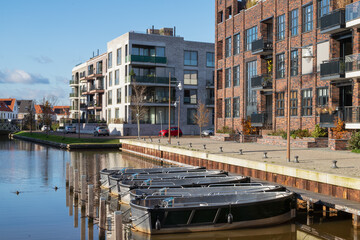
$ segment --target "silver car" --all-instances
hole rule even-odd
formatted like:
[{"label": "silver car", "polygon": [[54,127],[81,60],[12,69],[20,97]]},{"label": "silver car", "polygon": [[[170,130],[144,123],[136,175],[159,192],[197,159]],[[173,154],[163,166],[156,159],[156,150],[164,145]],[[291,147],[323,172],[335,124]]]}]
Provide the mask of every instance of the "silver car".
[{"label": "silver car", "polygon": [[204,129],[201,133],[202,138],[203,137],[208,136],[213,136],[214,134],[214,128],[210,128],[205,130]]},{"label": "silver car", "polygon": [[74,126],[66,126],[65,128],[65,132],[66,134],[71,133],[76,133],[76,127]]},{"label": "silver car", "polygon": [[101,127],[96,127],[94,131],[94,136],[101,136],[99,135],[109,136],[109,129],[107,127],[99,126]]}]

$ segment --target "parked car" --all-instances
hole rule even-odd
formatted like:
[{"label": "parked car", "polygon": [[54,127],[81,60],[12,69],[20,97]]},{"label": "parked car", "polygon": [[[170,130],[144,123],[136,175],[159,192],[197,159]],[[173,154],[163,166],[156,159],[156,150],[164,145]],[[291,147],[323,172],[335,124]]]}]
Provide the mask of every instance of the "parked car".
[{"label": "parked car", "polygon": [[[170,132],[171,136],[178,136],[178,127],[171,127],[171,131]],[[157,135],[162,136],[168,137],[169,132],[168,129],[166,129],[158,132],[160,133]],[[179,136],[181,137],[183,134],[180,128],[179,130]]]},{"label": "parked car", "polygon": [[74,126],[66,126],[65,128],[65,132],[66,134],[71,133],[76,133],[76,127]]},{"label": "parked car", "polygon": [[50,126],[48,125],[44,125],[41,127],[41,131],[50,131]]},{"label": "parked car", "polygon": [[210,128],[205,130],[204,129],[201,133],[202,138],[203,137],[208,136],[213,136],[214,134],[214,128]]},{"label": "parked car", "polygon": [[101,136],[99,135],[109,136],[109,130],[108,128],[103,126],[98,126],[100,127],[96,127],[94,131],[94,136]]}]

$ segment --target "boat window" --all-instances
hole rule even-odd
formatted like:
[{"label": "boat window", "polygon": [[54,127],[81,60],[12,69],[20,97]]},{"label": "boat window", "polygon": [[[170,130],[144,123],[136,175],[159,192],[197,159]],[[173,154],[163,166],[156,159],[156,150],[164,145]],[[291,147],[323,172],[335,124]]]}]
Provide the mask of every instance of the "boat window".
[{"label": "boat window", "polygon": [[217,209],[204,209],[200,210],[196,210],[193,218],[191,222],[191,224],[202,223],[212,223],[214,219],[217,212]]},{"label": "boat window", "polygon": [[191,213],[191,210],[187,210],[189,211],[174,211],[176,212],[169,211],[165,220],[164,226],[179,225],[183,224],[187,224],[189,218]]}]

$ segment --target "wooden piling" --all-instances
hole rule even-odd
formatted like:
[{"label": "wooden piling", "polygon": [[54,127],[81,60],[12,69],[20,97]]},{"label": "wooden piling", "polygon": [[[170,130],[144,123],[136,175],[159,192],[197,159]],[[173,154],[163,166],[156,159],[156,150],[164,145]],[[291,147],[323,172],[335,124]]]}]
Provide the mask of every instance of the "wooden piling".
[{"label": "wooden piling", "polygon": [[84,208],[82,208],[81,211],[81,217],[80,215],[81,223],[81,232],[80,230],[81,234],[80,234],[81,236],[81,240],[85,240],[86,234],[86,229],[85,216],[86,212]]},{"label": "wooden piling", "polygon": [[69,174],[70,168],[69,170],[70,166],[70,164],[68,161],[66,164],[66,186],[69,186]]},{"label": "wooden piling", "polygon": [[360,227],[360,216],[356,214],[353,214],[352,216],[352,220],[353,228],[355,229],[359,229]]},{"label": "wooden piling", "polygon": [[99,209],[100,207],[99,214],[99,239],[105,239],[105,235],[106,221],[106,199],[103,197],[100,198]]},{"label": "wooden piling", "polygon": [[93,189],[94,189],[93,185],[88,185],[88,219],[89,221],[93,221],[94,215],[94,193]]},{"label": "wooden piling", "polygon": [[73,167],[74,166],[70,165],[69,170],[69,188],[72,193],[73,189],[74,183],[73,180],[74,182],[74,176]]},{"label": "wooden piling", "polygon": [[74,200],[75,198],[74,203],[74,228],[78,228],[78,212],[79,214],[78,207],[78,200],[77,193],[74,194]]},{"label": "wooden piling", "polygon": [[323,217],[327,218],[328,217],[329,217],[330,208],[326,206],[323,206]]},{"label": "wooden piling", "polygon": [[314,203],[313,203],[309,201],[307,201],[307,212],[309,213],[313,213],[314,209]]},{"label": "wooden piling", "polygon": [[86,199],[86,186],[87,184],[86,175],[82,175],[81,178],[81,199],[82,203],[85,203]]},{"label": "wooden piling", "polygon": [[73,214],[73,193],[71,192],[69,192],[69,216],[72,216]]},{"label": "wooden piling", "polygon": [[93,240],[94,239],[93,234],[94,230],[94,226],[92,222],[89,222],[88,225],[88,240]]},{"label": "wooden piling", "polygon": [[121,237],[123,236],[122,229],[122,212],[120,211],[116,211],[114,214],[114,219],[115,217],[114,224],[115,228],[114,231],[115,235],[114,240],[120,240],[124,239]]},{"label": "wooden piling", "polygon": [[78,169],[75,169],[74,172],[74,192],[78,193],[79,191],[79,173]]}]

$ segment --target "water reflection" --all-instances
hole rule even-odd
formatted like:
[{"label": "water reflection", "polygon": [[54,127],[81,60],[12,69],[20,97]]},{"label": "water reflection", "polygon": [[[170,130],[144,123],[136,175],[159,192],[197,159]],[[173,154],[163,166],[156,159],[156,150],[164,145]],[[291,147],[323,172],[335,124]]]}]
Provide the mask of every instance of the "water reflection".
[{"label": "water reflection", "polygon": [[[214,239],[223,240],[252,239],[256,240],[267,239],[360,239],[359,231],[353,229],[351,225],[351,219],[348,215],[338,214],[338,216],[325,214],[317,210],[312,216],[303,211],[299,211],[295,222],[282,225],[264,228],[202,233],[180,234],[151,236],[137,232],[132,232],[129,223],[130,210],[128,205],[120,205],[118,199],[110,197],[108,191],[100,189],[99,178],[99,172],[101,168],[121,167],[135,167],[139,168],[152,167],[156,163],[118,152],[102,151],[79,151],[69,152],[17,140],[10,141],[5,138],[0,138],[0,215],[0,227],[1,239],[99,239],[99,234],[103,231],[107,239],[114,239],[115,228],[114,223],[114,212],[119,210],[123,212],[122,218],[124,223],[121,227],[125,240],[176,239]],[[88,199],[89,190],[83,200],[80,192],[73,192],[65,185],[66,167],[67,161],[79,172],[80,180],[82,175],[86,176],[86,190],[89,185],[93,185],[92,198],[92,208]],[[103,230],[99,230],[99,201],[101,197],[106,197],[106,225]],[[20,191],[19,195],[14,194],[15,191]],[[94,219],[88,217],[92,213]],[[59,188],[56,192],[54,186]]]}]

